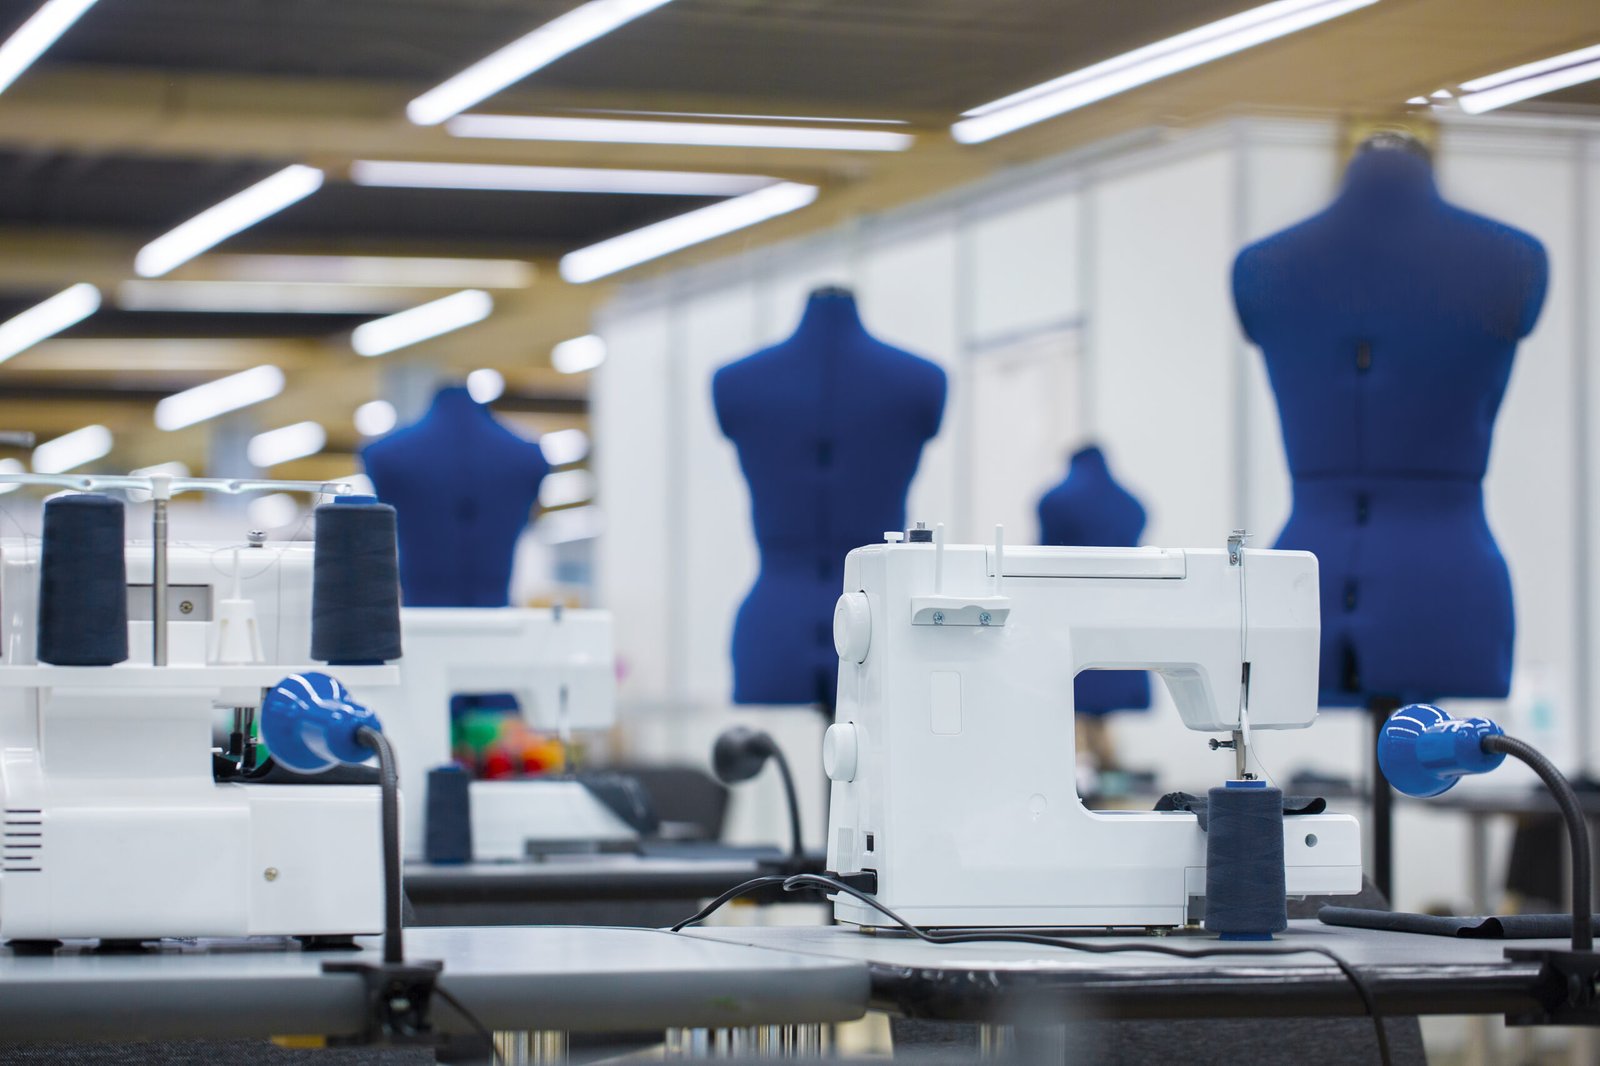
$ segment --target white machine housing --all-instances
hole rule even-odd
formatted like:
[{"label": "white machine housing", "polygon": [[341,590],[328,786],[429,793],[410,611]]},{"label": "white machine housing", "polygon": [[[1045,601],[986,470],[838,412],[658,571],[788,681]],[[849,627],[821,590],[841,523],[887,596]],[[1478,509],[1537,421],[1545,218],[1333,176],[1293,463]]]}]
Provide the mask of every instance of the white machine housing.
[{"label": "white machine housing", "polygon": [[[1243,549],[1079,548],[960,545],[893,541],[851,551],[834,625],[841,660],[836,717],[824,740],[824,763],[832,783],[828,844],[829,870],[877,872],[877,899],[919,926],[1176,927],[1196,919],[1205,890],[1206,836],[1190,812],[1088,811],[1075,789],[1073,678],[1083,669],[1144,669],[1160,674],[1190,730],[1230,733],[1247,743],[1250,730],[1307,728],[1317,717],[1319,615],[1317,561],[1310,553]],[[1349,815],[1291,816],[1284,825],[1289,895],[1357,893],[1362,883],[1359,826]],[[842,894],[835,899],[835,918],[864,926],[884,925],[881,914]]]},{"label": "white machine housing", "polygon": [[382,846],[377,785],[266,785],[215,781],[212,762],[214,727],[234,707],[258,708],[263,692],[296,671],[327,670],[364,702],[400,680],[397,666],[325,667],[310,660],[312,546],[278,543],[238,549],[242,598],[253,601],[263,662],[222,664],[211,661],[217,641],[219,605],[234,598],[234,553],[224,548],[173,544],[168,549],[168,666],[151,666],[153,553],[149,543],[126,546],[130,607],[130,660],[105,668],[40,665],[35,654],[39,554],[38,541],[0,541],[0,598],[4,653],[0,663],[0,789],[4,812],[4,846],[0,853],[0,938],[13,941],[83,938],[236,937],[262,935],[339,936],[378,933],[383,927]]},{"label": "white machine housing", "polygon": [[[369,704],[378,714],[397,751],[402,781],[413,783],[405,813],[407,858],[424,856],[425,805],[422,787],[429,771],[451,761],[451,696],[463,694],[512,693],[517,699],[521,716],[532,728],[556,733],[566,741],[575,730],[605,730],[614,723],[616,678],[610,612],[559,608],[403,608],[400,687],[373,695]],[[619,844],[637,841],[639,834],[576,781],[558,776],[495,781],[473,781],[469,786],[473,856],[478,861],[510,861],[526,859],[531,847]]]}]

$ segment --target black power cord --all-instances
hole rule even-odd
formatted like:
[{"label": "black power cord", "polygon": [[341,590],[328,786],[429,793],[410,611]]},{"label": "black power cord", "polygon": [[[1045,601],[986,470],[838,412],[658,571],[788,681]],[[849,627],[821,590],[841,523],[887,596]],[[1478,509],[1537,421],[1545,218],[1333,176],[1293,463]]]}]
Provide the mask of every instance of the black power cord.
[{"label": "black power cord", "polygon": [[1523,741],[1505,735],[1490,735],[1479,742],[1483,750],[1512,756],[1526,764],[1540,777],[1560,808],[1567,826],[1571,850],[1572,884],[1571,894],[1572,922],[1571,942],[1573,951],[1588,952],[1593,950],[1591,865],[1590,842],[1587,820],[1576,793],[1567,779],[1543,754]]},{"label": "black power cord", "polygon": [[491,1031],[458,998],[436,983],[443,964],[433,961],[406,963],[403,938],[404,913],[398,771],[395,753],[387,737],[379,730],[365,725],[357,731],[357,740],[375,753],[379,771],[385,909],[382,964],[335,961],[324,963],[325,972],[353,972],[361,975],[367,987],[368,1019],[359,1043],[431,1044],[436,1041],[429,1020],[430,1000],[435,995],[447,1002],[488,1044],[492,1063],[500,1062]]},{"label": "black power cord", "polygon": [[1391,1054],[1384,1023],[1371,987],[1356,969],[1334,951],[1318,946],[1246,947],[1219,946],[1192,950],[1153,944],[1107,944],[1013,931],[959,930],[932,932],[919,928],[868,893],[831,875],[800,874],[788,877],[757,877],[726,891],[694,915],[669,928],[674,932],[699,923],[731,900],[781,883],[785,892],[816,888],[851,896],[879,912],[904,931],[926,943],[941,945],[972,943],[1018,943],[1099,954],[1142,952],[1182,958],[1231,957],[1259,957],[1313,954],[1327,959],[1338,968],[1362,1001],[1366,1014],[1373,1022],[1381,1066],[1391,1066]]}]

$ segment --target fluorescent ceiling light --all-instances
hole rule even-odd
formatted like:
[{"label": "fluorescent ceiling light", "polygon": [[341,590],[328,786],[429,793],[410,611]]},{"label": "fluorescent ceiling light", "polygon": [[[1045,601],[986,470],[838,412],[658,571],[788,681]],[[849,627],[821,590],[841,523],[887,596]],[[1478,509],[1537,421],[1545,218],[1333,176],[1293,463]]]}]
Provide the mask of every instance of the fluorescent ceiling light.
[{"label": "fluorescent ceiling light", "polygon": [[901,119],[888,119],[826,116],[800,116],[761,114],[648,110],[605,108],[572,108],[567,110],[587,114],[640,116],[656,118],[663,117],[733,120],[754,120],[764,122],[776,122],[822,124],[890,125],[907,126],[909,121]]},{"label": "fluorescent ceiling light", "polygon": [[537,272],[534,264],[517,260],[421,257],[245,254],[217,254],[207,258],[207,266],[215,275],[239,281],[311,283],[438,288],[523,288],[532,284]]},{"label": "fluorescent ceiling light", "polygon": [[906,151],[916,139],[910,134],[889,131],[793,126],[479,114],[466,114],[450,119],[446,130],[455,137],[574,142],[867,151]]},{"label": "fluorescent ceiling light", "polygon": [[77,283],[0,324],[0,363],[14,356],[43,340],[77,323],[95,312],[102,302],[99,290],[89,283]]},{"label": "fluorescent ceiling light", "polygon": [[593,370],[604,362],[607,352],[605,341],[601,337],[591,334],[563,341],[555,345],[551,352],[551,362],[554,369],[561,373],[572,374]]},{"label": "fluorescent ceiling light", "polygon": [[979,143],[1177,73],[1232,54],[1374,4],[1378,0],[1278,0],[1112,58],[973,109],[950,128],[953,138],[962,143]]},{"label": "fluorescent ceiling light", "polygon": [[41,444],[33,452],[31,464],[34,472],[50,474],[62,473],[103,457],[112,452],[113,438],[111,431],[103,425],[90,425]]},{"label": "fluorescent ceiling light", "polygon": [[543,434],[537,441],[547,462],[552,466],[561,466],[579,462],[588,456],[591,446],[590,438],[583,429],[569,428]]},{"label": "fluorescent ceiling light", "polygon": [[555,60],[661,6],[670,0],[591,0],[528,33],[411,101],[406,110],[408,118],[417,125],[436,125],[543,68]]},{"label": "fluorescent ceiling light", "polygon": [[259,468],[267,468],[283,463],[313,455],[322,450],[326,443],[326,432],[320,424],[313,421],[303,421],[254,435],[247,444],[247,458],[252,465]]},{"label": "fluorescent ceiling light", "polygon": [[96,0],[48,0],[0,46],[0,93],[5,90],[93,5]]},{"label": "fluorescent ceiling light", "polygon": [[491,368],[482,368],[473,371],[467,376],[466,387],[472,399],[479,404],[488,404],[502,396],[505,390],[505,379],[499,371]]},{"label": "fluorescent ceiling light", "polygon": [[493,300],[487,293],[480,290],[465,290],[356,327],[352,335],[352,348],[362,356],[378,356],[470,325],[485,319],[492,312]]},{"label": "fluorescent ceiling light", "polygon": [[802,208],[817,199],[818,187],[806,184],[782,182],[751,193],[689,212],[598,243],[564,255],[560,261],[560,273],[570,284],[586,283],[682,249]]},{"label": "fluorescent ceiling light", "polygon": [[204,211],[141,248],[135,259],[135,271],[143,277],[159,277],[210,248],[315,192],[324,181],[323,171],[312,167],[296,164],[287,167]]},{"label": "fluorescent ceiling light", "polygon": [[361,435],[368,437],[382,436],[392,430],[397,423],[397,411],[391,403],[380,399],[361,404],[355,411],[353,417],[354,426]]},{"label": "fluorescent ceiling light", "polygon": [[1600,44],[1536,61],[1461,83],[1460,88],[1468,93],[1474,93],[1549,72],[1569,67],[1595,59],[1600,59]]},{"label": "fluorescent ceiling light", "polygon": [[[20,460],[13,458],[0,459],[0,473],[9,474],[23,473],[27,470]],[[16,491],[22,487],[21,483],[0,484],[0,495]]]},{"label": "fluorescent ceiling light", "polygon": [[203,384],[165,398],[157,403],[154,414],[155,425],[160,429],[169,431],[183,428],[275,397],[284,389],[285,377],[277,366],[263,365]]},{"label": "fluorescent ceiling light", "polygon": [[393,312],[411,304],[414,299],[387,287],[311,282],[164,281],[132,280],[119,284],[115,301],[124,310],[218,313],[321,314],[369,314]]},{"label": "fluorescent ceiling light", "polygon": [[669,171],[478,164],[355,160],[350,167],[351,181],[364,186],[512,191],[707,196],[735,196],[772,184],[773,178],[754,175]]},{"label": "fluorescent ceiling light", "polygon": [[[1457,101],[1462,110],[1470,114],[1479,114],[1535,97],[1600,78],[1600,46],[1595,46],[1489,76],[1463,85],[1466,90],[1475,85],[1488,87],[1463,93]],[[1518,71],[1532,71],[1531,75],[1525,75],[1509,80],[1505,77]]]},{"label": "fluorescent ceiling light", "polygon": [[539,504],[547,509],[569,506],[592,499],[595,487],[594,475],[587,469],[578,468],[548,474],[541,482],[539,492]]}]

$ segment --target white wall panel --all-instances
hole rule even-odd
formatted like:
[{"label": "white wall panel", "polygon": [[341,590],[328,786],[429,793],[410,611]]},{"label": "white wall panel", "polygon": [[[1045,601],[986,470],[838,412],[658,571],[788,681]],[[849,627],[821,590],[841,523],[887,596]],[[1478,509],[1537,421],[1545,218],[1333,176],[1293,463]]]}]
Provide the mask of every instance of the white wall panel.
[{"label": "white wall panel", "polygon": [[[1517,625],[1515,663],[1517,696],[1507,708],[1513,727],[1536,743],[1552,744],[1552,756],[1565,767],[1575,767],[1577,649],[1573,636],[1579,603],[1573,581],[1577,439],[1571,389],[1575,374],[1573,316],[1576,239],[1576,169],[1569,140],[1522,133],[1503,138],[1478,135],[1446,139],[1439,166],[1440,191],[1456,204],[1523,229],[1543,241],[1550,258],[1550,288],[1536,328],[1519,349],[1496,427],[1485,489],[1488,520],[1511,570]],[[1551,708],[1534,718],[1534,709],[1542,704]]]},{"label": "white wall panel", "polygon": [[593,465],[598,479],[598,502],[608,523],[597,550],[597,605],[613,611],[623,699],[660,699],[669,689],[668,584],[670,542],[662,533],[675,514],[668,490],[671,457],[670,410],[665,402],[671,381],[668,315],[663,307],[645,311],[615,311],[597,325],[608,346],[608,360],[594,372],[592,391]]},{"label": "white wall panel", "polygon": [[676,345],[680,355],[676,405],[683,426],[682,558],[675,561],[683,570],[682,600],[673,608],[685,639],[682,643],[684,693],[690,699],[726,701],[731,693],[730,646],[734,617],[758,570],[758,554],[751,527],[748,494],[733,445],[719,431],[712,402],[711,377],[721,365],[751,353],[755,349],[757,303],[754,285],[748,282],[687,299],[680,310]]},{"label": "white wall panel", "polygon": [[1600,358],[1600,131],[1589,134],[1582,156],[1581,214],[1585,225],[1583,232],[1583,291],[1577,294],[1578,323],[1585,329],[1582,348],[1577,354],[1585,390],[1579,446],[1584,449],[1585,480],[1580,489],[1589,509],[1583,542],[1576,545],[1585,560],[1588,582],[1587,648],[1580,650],[1589,666],[1586,712],[1589,738],[1588,768],[1592,776],[1600,765],[1600,708],[1594,705],[1600,698],[1600,367],[1595,364]]},{"label": "white wall panel", "polygon": [[971,337],[979,343],[1058,324],[1081,313],[1079,278],[1079,198],[1074,193],[1060,193],[990,214],[977,215],[969,222],[971,298]]},{"label": "white wall panel", "polygon": [[959,301],[965,297],[957,291],[957,239],[951,218],[945,218],[911,235],[865,248],[859,259],[858,304],[867,330],[881,340],[939,363],[946,371],[949,389],[940,434],[925,447],[908,496],[908,521],[950,522],[958,509],[956,454],[963,438],[960,397],[963,386],[958,336]]},{"label": "white wall panel", "polygon": [[1150,512],[1145,543],[1178,546],[1222,544],[1238,519],[1233,511],[1234,361],[1237,337],[1227,282],[1235,242],[1231,213],[1233,164],[1227,153],[1216,151],[1117,176],[1092,189],[1094,283],[1089,329],[1092,423],[1113,468]]}]

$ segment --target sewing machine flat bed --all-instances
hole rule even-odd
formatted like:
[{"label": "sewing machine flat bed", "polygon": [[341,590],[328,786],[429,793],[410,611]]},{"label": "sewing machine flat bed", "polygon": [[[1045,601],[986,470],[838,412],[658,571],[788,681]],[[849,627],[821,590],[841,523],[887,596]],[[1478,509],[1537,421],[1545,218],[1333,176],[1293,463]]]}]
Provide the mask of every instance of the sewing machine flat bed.
[{"label": "sewing machine flat bed", "polygon": [[[866,1009],[868,985],[865,967],[858,961],[744,946],[639,929],[546,927],[519,929],[438,928],[406,931],[408,958],[443,960],[442,984],[495,1032],[603,1032],[824,1024],[858,1018]],[[304,952],[279,941],[172,943],[155,952],[104,954],[76,942],[50,955],[31,956],[0,948],[0,1041],[7,1043],[257,1038],[290,1034],[350,1034],[362,1027],[364,989],[358,975],[322,973],[324,959],[379,959],[375,938],[363,938],[363,952]],[[436,1001],[433,1020],[445,1033],[469,1033],[471,1026],[447,1005]]]},{"label": "sewing machine flat bed", "polygon": [[[649,854],[627,854],[554,856],[541,861],[439,865],[407,863],[405,877],[406,891],[416,913],[412,925],[510,925],[593,924],[654,927],[670,925],[694,912],[702,902],[765,872],[760,860],[784,858],[781,849],[706,844],[655,849]],[[819,903],[816,894],[775,892],[761,898],[764,903]],[[823,870],[823,855],[811,855],[815,873]]]},{"label": "sewing machine flat bed", "polygon": [[[825,927],[715,927],[690,931],[702,938],[866,963],[871,975],[873,1008],[909,1018],[1006,1024],[1022,1019],[1185,1019],[1360,1016],[1366,1013],[1353,986],[1328,959],[1312,954],[1255,958],[1223,956],[1190,960],[1145,953],[1095,954],[1007,943],[931,945],[896,934],[865,934],[849,926]],[[1504,960],[1504,947],[1563,947],[1565,942],[1468,940],[1325,926],[1313,920],[1296,920],[1275,946],[1314,945],[1337,952],[1367,980],[1384,1015],[1501,1014],[1535,1009],[1536,964]],[[1173,947],[1216,947],[1216,938],[1169,936],[1154,942]],[[1094,936],[1096,944],[1150,942],[1144,937]]]}]

